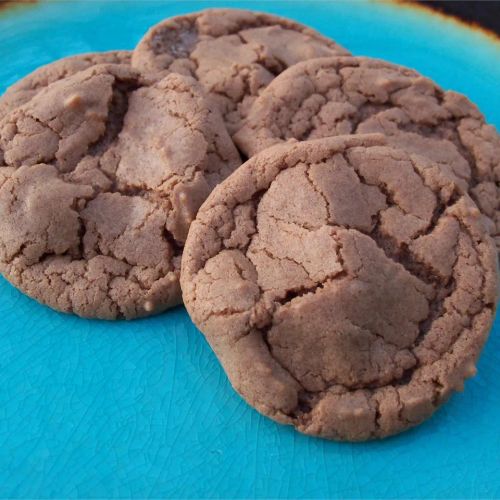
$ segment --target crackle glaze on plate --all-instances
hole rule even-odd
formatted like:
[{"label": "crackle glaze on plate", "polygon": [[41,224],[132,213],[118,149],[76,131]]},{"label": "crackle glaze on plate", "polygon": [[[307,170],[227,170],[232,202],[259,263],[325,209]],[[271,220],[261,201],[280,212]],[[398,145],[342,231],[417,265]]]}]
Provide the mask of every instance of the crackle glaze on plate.
[{"label": "crackle glaze on plate", "polygon": [[[146,498],[155,497],[243,497],[346,498],[351,497],[500,498],[500,323],[498,319],[479,363],[479,376],[467,382],[465,392],[457,395],[429,421],[414,430],[384,441],[361,444],[340,444],[306,437],[264,418],[247,406],[232,390],[209,347],[189,319],[183,307],[144,321],[110,323],[84,320],[51,311],[27,298],[0,278],[0,497],[18,498],[37,497],[53,498],[92,497]],[[356,55],[369,55],[413,67],[448,88],[463,92],[480,106],[489,121],[500,128],[500,43],[455,23],[419,10],[387,4],[358,2],[90,2],[51,2],[0,11],[0,92],[39,65],[70,54],[99,50],[132,49],[147,28],[165,17],[213,6],[253,8],[288,16],[311,26],[332,37]]]}]

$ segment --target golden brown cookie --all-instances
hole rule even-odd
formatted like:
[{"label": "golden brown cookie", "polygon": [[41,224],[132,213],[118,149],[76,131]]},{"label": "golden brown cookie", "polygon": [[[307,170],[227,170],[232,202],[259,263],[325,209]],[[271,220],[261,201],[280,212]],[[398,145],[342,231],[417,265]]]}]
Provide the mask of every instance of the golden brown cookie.
[{"label": "golden brown cookie", "polygon": [[225,129],[220,113],[208,104],[203,89],[191,78],[173,74],[155,83],[146,80],[128,65],[96,65],[50,85],[0,121],[0,270],[9,281],[33,298],[58,310],[96,318],[132,318],[157,313],[181,302],[179,275],[182,250],[189,226],[199,207],[215,185],[240,165],[239,156]]},{"label": "golden brown cookie", "polygon": [[306,434],[341,440],[363,440],[395,434],[426,420],[456,390],[461,390],[465,379],[475,374],[475,365],[492,323],[497,283],[496,250],[475,204],[436,164],[424,157],[386,146],[383,135],[353,135],[279,145],[255,155],[212,192],[191,226],[183,256],[181,278],[184,301],[191,316],[217,354],[234,388],[256,409],[279,422],[293,425]]},{"label": "golden brown cookie", "polygon": [[354,133],[385,133],[388,143],[412,153],[422,154],[439,164],[458,184],[467,189],[484,214],[490,219],[491,231],[500,247],[500,137],[493,126],[487,125],[479,110],[464,96],[455,92],[443,90],[434,83],[412,70],[383,61],[360,57],[343,57],[311,60],[298,64],[284,72],[267,87],[253,105],[244,125],[234,136],[234,140],[246,155],[250,156],[273,144],[291,139],[304,140]]},{"label": "golden brown cookie", "polygon": [[200,82],[216,101],[229,128],[234,129],[240,118],[254,98],[277,75],[297,62],[317,57],[349,54],[342,47],[313,30],[293,21],[268,14],[236,9],[208,9],[197,13],[170,18],[152,27],[139,43],[133,53],[132,64],[140,70],[162,74],[167,71],[191,75]]}]

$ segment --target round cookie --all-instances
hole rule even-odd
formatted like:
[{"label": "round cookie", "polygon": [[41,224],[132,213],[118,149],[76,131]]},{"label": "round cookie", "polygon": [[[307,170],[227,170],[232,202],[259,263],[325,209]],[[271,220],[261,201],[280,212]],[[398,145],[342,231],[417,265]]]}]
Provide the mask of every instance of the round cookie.
[{"label": "round cookie", "polygon": [[464,96],[455,92],[443,90],[431,81],[412,70],[383,61],[360,57],[320,58],[300,63],[284,72],[271,83],[254,103],[243,126],[232,138],[246,155],[251,156],[271,145],[290,139],[306,140],[351,133],[385,133],[390,144],[413,153],[423,154],[440,165],[460,185],[467,189],[485,215],[490,219],[491,228],[500,249],[500,137],[492,126],[486,124],[479,110]]},{"label": "round cookie", "polygon": [[10,87],[6,91],[0,98],[0,119],[9,112],[27,102],[39,92],[50,84],[88,68],[94,65],[107,63],[118,64],[129,64],[131,59],[131,52],[127,51],[109,51],[109,52],[81,54],[60,59],[56,61],[43,66],[26,76]]},{"label": "round cookie", "polygon": [[133,53],[132,65],[144,71],[157,72],[171,71],[194,76],[211,94],[219,106],[228,126],[232,129],[236,126],[245,110],[262,88],[269,84],[274,77],[297,62],[317,57],[344,55],[349,53],[333,41],[313,30],[293,21],[268,14],[235,9],[209,9],[196,13],[170,18],[151,28],[139,43]]},{"label": "round cookie", "polygon": [[181,278],[184,302],[192,318],[211,344],[235,389],[257,410],[281,423],[290,424],[306,434],[341,440],[363,440],[391,435],[422,422],[476,371],[475,364],[491,325],[496,301],[496,250],[473,201],[430,160],[384,145],[383,135],[342,136],[280,145],[268,149],[250,159],[211,193],[192,224],[183,255]]},{"label": "round cookie", "polygon": [[220,113],[208,106],[205,92],[192,78],[173,74],[153,84],[126,65],[97,65],[54,83],[0,121],[0,270],[7,279],[28,295],[58,310],[94,318],[133,318],[157,313],[182,302],[179,281],[181,253],[189,226],[199,207],[211,190],[240,164],[239,155],[225,129]]}]

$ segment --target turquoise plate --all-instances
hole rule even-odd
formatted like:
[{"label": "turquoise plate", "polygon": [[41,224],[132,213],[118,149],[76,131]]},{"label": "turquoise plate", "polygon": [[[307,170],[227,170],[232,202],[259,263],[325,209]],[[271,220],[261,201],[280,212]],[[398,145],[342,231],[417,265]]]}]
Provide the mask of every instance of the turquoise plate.
[{"label": "turquoise plate", "polygon": [[[384,441],[361,444],[342,444],[306,437],[266,419],[246,405],[232,389],[208,346],[182,307],[148,320],[110,323],[84,320],[55,312],[34,302],[2,280],[0,284],[0,497],[25,498],[119,497],[124,498],[175,497],[326,497],[337,498],[360,497],[401,498],[500,497],[500,321],[496,323],[479,364],[479,374],[434,417],[416,429]],[[316,28],[357,54],[383,58],[415,68],[447,88],[463,92],[479,105],[490,122],[500,127],[500,44],[477,31],[420,10],[389,4],[373,3],[291,2],[168,2],[50,2],[4,10],[0,14],[0,92],[39,65],[67,55],[95,50],[132,49],[148,27],[166,17],[203,8],[226,5],[259,9],[288,16]]]}]

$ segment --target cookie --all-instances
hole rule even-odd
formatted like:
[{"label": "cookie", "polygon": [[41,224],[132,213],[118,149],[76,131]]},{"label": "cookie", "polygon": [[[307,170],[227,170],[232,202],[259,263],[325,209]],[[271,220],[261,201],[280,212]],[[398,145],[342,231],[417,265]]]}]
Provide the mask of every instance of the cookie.
[{"label": "cookie", "polygon": [[239,155],[225,129],[220,113],[209,106],[203,89],[191,78],[173,74],[153,84],[126,65],[97,65],[50,85],[0,122],[0,270],[7,279],[26,294],[58,310],[92,318],[133,318],[157,313],[181,302],[179,275],[182,250],[189,226],[199,207],[214,186],[239,165]]},{"label": "cookie", "polygon": [[64,58],[43,66],[39,68],[10,87],[6,91],[0,98],[0,119],[14,109],[26,103],[39,92],[50,84],[97,64],[111,63],[116,64],[130,64],[131,52],[127,51],[111,51],[109,52],[81,54]]},{"label": "cookie", "polygon": [[463,95],[450,91],[445,91],[413,70],[378,60],[359,57],[317,59],[301,63],[287,70],[272,82],[255,102],[244,125],[232,138],[247,156],[251,156],[266,147],[290,139],[304,140],[353,133],[385,133],[390,144],[413,153],[423,154],[440,165],[461,186],[467,189],[484,214],[490,219],[491,231],[500,247],[500,137],[492,126],[486,124],[484,118],[475,106]]},{"label": "cookie", "polygon": [[347,54],[349,53],[333,41],[298,23],[272,15],[236,9],[209,9],[197,13],[167,19],[149,30],[133,52],[132,65],[142,70],[162,74],[166,71],[176,72],[193,76],[209,91],[221,110],[229,128],[234,129],[239,122],[240,117],[261,89],[270,83],[274,77],[297,62],[317,57]]},{"label": "cookie", "polygon": [[281,423],[290,424],[303,433],[339,440],[363,440],[387,436],[414,426],[430,416],[456,390],[462,390],[464,380],[476,372],[475,364],[492,322],[496,298],[496,250],[475,204],[437,165],[426,158],[384,145],[384,136],[376,134],[335,137],[274,146],[253,157],[216,188],[203,205],[190,229],[183,255],[181,278],[184,302],[192,318],[214,349],[235,389],[257,410]]}]

